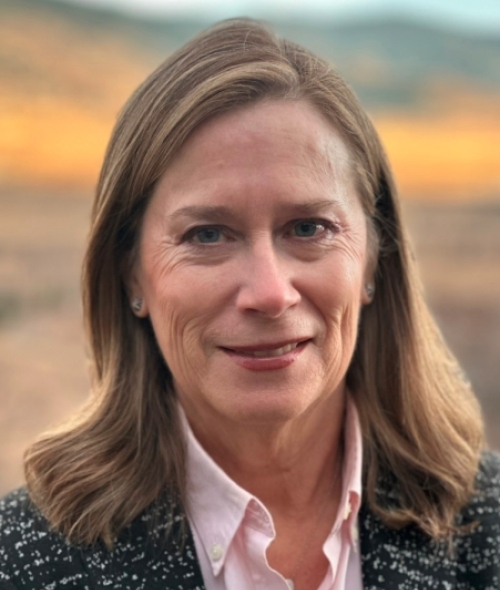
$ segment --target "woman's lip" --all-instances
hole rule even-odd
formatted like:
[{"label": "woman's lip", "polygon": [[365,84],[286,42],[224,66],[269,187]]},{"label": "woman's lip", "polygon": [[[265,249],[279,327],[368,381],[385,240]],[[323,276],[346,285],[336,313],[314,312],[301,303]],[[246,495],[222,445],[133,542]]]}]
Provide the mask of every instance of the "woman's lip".
[{"label": "woman's lip", "polygon": [[277,356],[256,356],[252,353],[276,350],[284,346],[279,346],[275,348],[264,348],[260,347],[253,350],[247,348],[243,350],[239,350],[224,348],[220,349],[225,353],[240,367],[253,371],[265,371],[282,369],[287,367],[297,360],[297,359],[306,347],[310,340],[296,341],[297,345],[292,349]]},{"label": "woman's lip", "polygon": [[271,343],[261,343],[253,345],[232,347],[228,347],[222,346],[221,349],[237,354],[241,354],[257,352],[263,352],[267,351],[276,350],[292,345],[298,345],[303,344],[312,339],[309,338],[302,338],[298,339],[292,339]]}]

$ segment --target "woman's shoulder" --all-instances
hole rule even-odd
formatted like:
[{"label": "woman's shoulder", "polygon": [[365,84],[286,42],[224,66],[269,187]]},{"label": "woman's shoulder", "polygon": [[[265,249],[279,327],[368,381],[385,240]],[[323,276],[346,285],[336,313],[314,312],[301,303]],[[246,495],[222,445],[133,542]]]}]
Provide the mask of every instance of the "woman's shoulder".
[{"label": "woman's shoulder", "polygon": [[496,452],[488,451],[482,455],[476,479],[476,485],[475,492],[469,502],[462,511],[461,519],[464,524],[475,522],[486,523],[495,529],[496,535],[500,543],[500,453]]},{"label": "woman's shoulder", "polygon": [[6,523],[17,521],[26,518],[33,518],[37,512],[31,501],[26,487],[21,487],[11,492],[2,498],[0,500],[0,523],[2,523],[2,530]]},{"label": "woman's shoulder", "polygon": [[483,533],[487,530],[491,532],[500,550],[500,453],[496,452],[488,451],[482,455],[476,480],[475,491],[469,502],[462,511],[460,518],[462,524],[477,523],[471,529],[477,533]]},{"label": "woman's shoulder", "polygon": [[469,502],[462,511],[460,517],[461,524],[466,526],[473,523],[471,529],[473,539],[490,539],[500,551],[500,453],[488,451],[482,455],[476,480],[475,491]]},{"label": "woman's shoulder", "polygon": [[50,532],[50,528],[47,522],[31,500],[28,491],[25,487],[21,487],[0,499],[0,550],[12,542],[21,543],[28,542],[30,536],[44,537]]},{"label": "woman's shoulder", "polygon": [[457,539],[458,559],[460,566],[460,575],[467,584],[466,588],[497,588],[500,580],[500,454],[492,452],[485,452],[482,457],[476,481],[476,490],[471,500],[461,513],[461,522],[466,528],[463,534]]},{"label": "woman's shoulder", "polygon": [[[27,488],[19,488],[0,500],[0,588],[33,588],[35,579],[38,586],[43,582],[51,583],[59,575],[66,578],[68,588],[82,588],[87,587],[84,583],[85,575],[80,557],[61,535],[52,530],[49,524],[31,500]],[[15,582],[15,586],[8,585]]]},{"label": "woman's shoulder", "polygon": [[16,547],[20,547],[34,540],[34,537],[44,536],[48,534],[50,530],[48,524],[33,503],[26,488],[22,487],[8,494],[0,500],[0,556],[14,543]]},{"label": "woman's shoulder", "polygon": [[483,514],[485,510],[492,513],[500,519],[500,453],[496,452],[488,451],[482,455],[476,480],[476,491],[466,510]]},{"label": "woman's shoulder", "polygon": [[480,477],[484,475],[486,478],[490,479],[492,483],[498,487],[500,486],[500,451],[490,451],[485,451],[482,455],[480,463],[479,474]]},{"label": "woman's shoulder", "polygon": [[95,587],[111,587],[117,590],[129,590],[138,588],[159,589],[174,587],[179,588],[197,588],[203,585],[192,537],[183,513],[173,511],[175,504],[166,496],[143,512],[126,527],[116,540],[113,550],[108,550],[101,541],[92,546],[74,545],[53,529],[32,501],[27,490],[21,487],[0,500],[0,588],[8,590],[32,590],[36,588],[64,588],[78,590],[88,590]]}]

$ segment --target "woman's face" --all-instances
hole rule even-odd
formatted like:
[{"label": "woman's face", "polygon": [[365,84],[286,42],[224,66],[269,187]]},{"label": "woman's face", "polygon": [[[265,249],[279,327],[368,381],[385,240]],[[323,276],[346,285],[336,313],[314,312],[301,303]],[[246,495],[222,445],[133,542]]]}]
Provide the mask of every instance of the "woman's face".
[{"label": "woman's face", "polygon": [[367,281],[367,222],[354,187],[348,152],[338,132],[308,103],[277,101],[256,104],[218,117],[204,124],[191,136],[159,182],[143,219],[138,258],[131,282],[132,295],[144,298],[142,316],[149,315],[160,349],[172,373],[176,391],[187,413],[217,423],[257,424],[290,420],[309,412],[322,412],[331,396],[342,398],[346,373],[355,347],[360,308],[367,300],[364,287]]}]

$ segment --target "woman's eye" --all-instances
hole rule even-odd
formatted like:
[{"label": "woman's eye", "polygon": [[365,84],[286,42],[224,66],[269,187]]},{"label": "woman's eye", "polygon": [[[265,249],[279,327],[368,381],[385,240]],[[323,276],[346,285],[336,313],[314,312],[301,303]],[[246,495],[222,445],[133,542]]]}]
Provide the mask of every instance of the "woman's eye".
[{"label": "woman's eye", "polygon": [[319,222],[315,221],[300,221],[294,225],[293,230],[294,235],[298,237],[311,237],[325,230],[325,225]]},{"label": "woman's eye", "polygon": [[222,233],[220,229],[213,227],[209,227],[200,229],[195,232],[193,237],[200,243],[215,243],[219,241],[221,237]]}]

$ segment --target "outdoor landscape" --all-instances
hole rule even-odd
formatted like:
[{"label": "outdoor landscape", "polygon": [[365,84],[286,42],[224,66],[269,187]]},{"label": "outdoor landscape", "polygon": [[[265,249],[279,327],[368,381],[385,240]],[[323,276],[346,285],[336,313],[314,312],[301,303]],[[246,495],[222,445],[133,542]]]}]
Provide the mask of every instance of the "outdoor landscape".
[{"label": "outdoor landscape", "polygon": [[[177,46],[207,24],[202,22],[139,20],[109,12],[79,8],[51,0],[0,0],[0,267],[0,494],[22,482],[22,452],[41,432],[67,418],[86,398],[89,388],[79,294],[79,275],[88,227],[91,200],[105,146],[119,109],[139,82]],[[333,60],[353,86],[376,123],[394,167],[427,298],[450,345],[462,363],[482,403],[490,446],[500,447],[500,37],[473,37],[427,24],[392,20],[306,25],[285,21],[276,24],[279,30]]]}]

